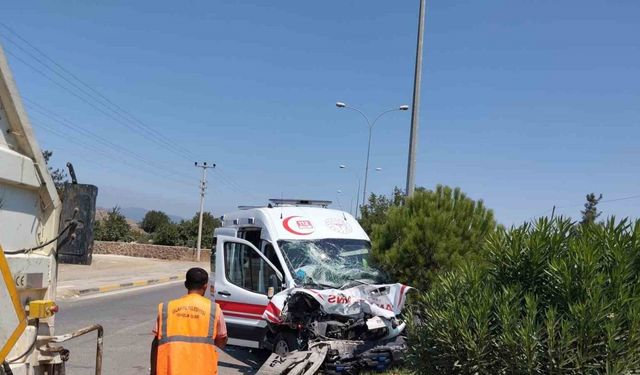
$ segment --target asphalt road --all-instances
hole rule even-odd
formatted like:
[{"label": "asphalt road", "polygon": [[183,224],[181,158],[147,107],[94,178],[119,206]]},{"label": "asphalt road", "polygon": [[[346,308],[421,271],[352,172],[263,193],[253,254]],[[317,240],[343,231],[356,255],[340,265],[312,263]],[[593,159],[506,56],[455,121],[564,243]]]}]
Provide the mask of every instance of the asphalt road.
[{"label": "asphalt road", "polygon": [[[180,297],[185,292],[182,283],[173,283],[164,285],[145,288],[95,297],[86,297],[82,299],[59,301],[60,311],[56,317],[56,334],[61,334],[97,323],[104,327],[104,342],[103,375],[137,375],[148,374],[150,344],[153,337],[152,332],[157,312],[157,303]],[[219,350],[219,373],[223,375],[228,374],[253,374],[269,355],[264,352],[229,346],[223,351]],[[87,375],[94,374],[96,333],[94,332],[63,344],[72,353],[66,367],[69,375]]]}]

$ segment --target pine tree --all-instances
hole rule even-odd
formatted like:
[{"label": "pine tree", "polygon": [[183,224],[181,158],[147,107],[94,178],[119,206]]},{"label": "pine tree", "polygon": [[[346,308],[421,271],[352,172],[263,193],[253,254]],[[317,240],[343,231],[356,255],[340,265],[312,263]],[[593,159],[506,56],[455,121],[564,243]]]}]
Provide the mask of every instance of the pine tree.
[{"label": "pine tree", "polygon": [[390,208],[384,218],[382,223],[374,226],[371,236],[373,257],[380,267],[390,275],[393,279],[423,290],[427,290],[437,272],[450,269],[466,260],[475,260],[479,258],[486,237],[495,231],[496,223],[492,211],[486,208],[481,200],[475,201],[466,196],[460,189],[438,185],[434,191],[417,189],[413,196],[406,199],[403,205]]},{"label": "pine tree", "polygon": [[596,195],[594,193],[586,194],[586,199],[588,201],[584,204],[585,210],[581,211],[582,215],[581,225],[594,223],[595,221],[601,214],[597,209],[597,205],[602,198],[602,193],[596,199]]}]

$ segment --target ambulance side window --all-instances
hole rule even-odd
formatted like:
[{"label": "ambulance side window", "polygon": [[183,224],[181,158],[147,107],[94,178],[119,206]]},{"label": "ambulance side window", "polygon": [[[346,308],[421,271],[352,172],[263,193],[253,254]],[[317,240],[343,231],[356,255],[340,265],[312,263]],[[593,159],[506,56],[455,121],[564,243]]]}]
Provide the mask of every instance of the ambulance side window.
[{"label": "ambulance side window", "polygon": [[225,265],[225,275],[227,280],[233,284],[250,291],[262,294],[266,294],[271,280],[276,279],[275,272],[258,254],[255,250],[250,247],[240,243],[226,242],[224,247]]},{"label": "ambulance side window", "polygon": [[247,241],[251,243],[258,248],[259,248],[260,244],[260,240],[261,230],[258,228],[248,227],[250,228],[243,228],[239,230],[238,231],[238,237]]}]

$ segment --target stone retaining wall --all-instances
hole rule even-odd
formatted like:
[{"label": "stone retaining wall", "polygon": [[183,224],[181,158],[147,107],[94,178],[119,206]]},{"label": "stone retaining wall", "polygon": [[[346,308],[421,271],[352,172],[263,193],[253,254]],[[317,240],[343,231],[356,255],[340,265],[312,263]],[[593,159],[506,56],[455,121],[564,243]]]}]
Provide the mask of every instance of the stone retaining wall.
[{"label": "stone retaining wall", "polygon": [[[175,246],[167,246],[148,244],[118,242],[98,241],[94,241],[93,254],[103,254],[120,255],[147,258],[152,258],[168,260],[179,260],[196,261],[196,249],[194,248]],[[201,261],[206,262],[210,261],[211,250],[201,249]]]}]

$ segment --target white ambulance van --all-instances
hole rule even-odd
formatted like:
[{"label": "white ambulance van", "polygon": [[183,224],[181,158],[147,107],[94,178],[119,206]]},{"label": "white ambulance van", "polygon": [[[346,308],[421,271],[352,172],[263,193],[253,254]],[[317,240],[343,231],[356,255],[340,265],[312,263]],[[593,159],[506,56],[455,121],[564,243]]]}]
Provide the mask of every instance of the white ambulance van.
[{"label": "white ambulance van", "polygon": [[229,336],[229,344],[248,347],[273,349],[274,342],[268,338],[267,322],[262,318],[272,293],[295,287],[306,287],[315,289],[332,288],[341,288],[364,283],[377,283],[382,281],[381,273],[369,266],[369,259],[371,247],[369,238],[355,218],[346,212],[327,208],[331,201],[272,199],[267,207],[247,207],[221,217],[222,227],[216,229],[214,235],[215,250],[211,256],[212,286],[212,296],[221,307],[225,317]]}]

